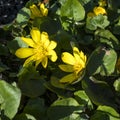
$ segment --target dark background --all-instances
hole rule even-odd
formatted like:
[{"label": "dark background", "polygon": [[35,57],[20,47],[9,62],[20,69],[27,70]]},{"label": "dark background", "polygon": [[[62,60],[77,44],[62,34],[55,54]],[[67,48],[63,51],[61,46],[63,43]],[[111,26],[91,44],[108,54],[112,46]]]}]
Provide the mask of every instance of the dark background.
[{"label": "dark background", "polygon": [[25,5],[28,0],[0,0],[0,25],[8,24],[9,23],[13,21],[17,14],[20,9]]}]

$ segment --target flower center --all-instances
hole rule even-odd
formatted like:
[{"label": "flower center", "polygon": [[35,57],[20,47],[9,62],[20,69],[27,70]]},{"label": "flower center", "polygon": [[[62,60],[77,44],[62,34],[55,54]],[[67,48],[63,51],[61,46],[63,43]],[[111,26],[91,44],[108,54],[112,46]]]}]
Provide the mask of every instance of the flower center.
[{"label": "flower center", "polygon": [[47,48],[46,50],[42,44],[39,44],[34,50],[35,55],[36,59],[36,60],[40,60],[41,58],[41,60],[45,57],[47,56]]},{"label": "flower center", "polygon": [[80,71],[84,68],[81,64],[78,63],[74,65],[74,72],[77,76],[78,75]]}]

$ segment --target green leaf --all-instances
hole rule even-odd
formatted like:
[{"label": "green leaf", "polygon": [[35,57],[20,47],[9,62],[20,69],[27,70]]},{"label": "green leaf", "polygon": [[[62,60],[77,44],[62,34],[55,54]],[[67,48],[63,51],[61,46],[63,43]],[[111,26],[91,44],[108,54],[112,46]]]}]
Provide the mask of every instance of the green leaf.
[{"label": "green leaf", "polygon": [[36,118],[29,114],[23,113],[16,115],[14,119],[12,120],[38,120]]},{"label": "green leaf", "polygon": [[20,37],[16,37],[14,40],[10,41],[8,41],[7,45],[11,53],[14,54],[18,48],[23,47],[27,47],[28,45],[24,42],[22,41]]},{"label": "green leaf", "polygon": [[69,85],[63,84],[59,82],[60,79],[54,76],[51,76],[51,80],[50,81],[51,83],[54,87],[68,90],[76,90],[74,88]]},{"label": "green leaf", "polygon": [[93,116],[92,116],[90,120],[97,120],[95,119],[100,120],[119,120],[120,119],[120,115],[111,107],[107,106],[99,106],[97,109],[97,110]]},{"label": "green leaf", "polygon": [[86,22],[86,28],[90,30],[96,30],[98,28],[104,29],[105,28],[109,25],[110,22],[107,20],[107,16],[105,16],[101,14],[93,17],[87,17]]},{"label": "green leaf", "polygon": [[117,54],[114,49],[109,49],[104,52],[106,52],[103,58],[103,62],[101,66],[100,67],[100,74],[104,76],[108,76],[112,74],[114,72],[117,59]]},{"label": "green leaf", "polygon": [[84,78],[83,78],[82,82],[82,86],[88,96],[94,104],[99,105],[103,105],[110,106],[116,109],[117,109],[117,105],[115,103],[115,98],[114,93],[110,87],[106,82],[102,81],[100,81],[96,79],[93,77],[86,77]]},{"label": "green leaf", "polygon": [[116,91],[120,92],[120,78],[116,79],[118,80],[115,80],[114,84],[113,84]]},{"label": "green leaf", "polygon": [[44,84],[46,88],[53,92],[54,93],[61,97],[68,97],[70,93],[70,90],[68,94],[68,91],[64,90],[66,89],[61,89],[56,87],[52,85],[50,81],[49,81]]},{"label": "green leaf", "polygon": [[0,80],[0,100],[1,104],[0,102],[1,106],[0,104],[1,113],[1,117],[4,116],[9,117],[7,118],[12,119],[15,115],[17,113],[20,102],[21,97],[21,93],[19,89],[17,87],[13,86],[6,82],[2,80]]},{"label": "green leaf", "polygon": [[[88,60],[87,66],[86,67],[86,71],[89,76],[92,75],[96,73],[99,67],[100,67],[103,62],[103,58],[105,54],[105,50],[104,52],[103,47],[99,47],[95,49],[92,53]],[[92,69],[91,70],[91,68],[92,68]]]},{"label": "green leaf", "polygon": [[89,98],[86,94],[85,91],[81,90],[74,92],[75,99],[79,102],[80,105],[84,105],[85,107],[88,106],[91,110],[93,107],[93,106],[90,99]]},{"label": "green leaf", "polygon": [[[66,32],[66,31],[61,30],[59,31],[58,31],[55,37],[55,39],[56,39],[58,43],[58,47],[61,49],[63,49],[67,51],[70,50],[72,51],[72,46],[71,48],[70,41],[72,41],[70,40],[76,41],[74,40],[73,39],[71,35]],[[72,38],[72,39],[71,39],[71,38]]]},{"label": "green leaf", "polygon": [[84,19],[85,15],[85,11],[84,8],[78,0],[66,0],[65,4],[62,5],[60,12],[62,14],[59,14],[63,17],[67,17],[76,21],[80,21]]},{"label": "green leaf", "polygon": [[59,29],[61,29],[61,25],[59,20],[56,18],[56,20],[54,20],[48,17],[44,17],[42,18],[36,18],[33,23],[34,26],[40,28],[41,31],[45,31],[50,35],[56,34]]},{"label": "green leaf", "polygon": [[19,25],[20,23],[20,26],[25,27],[26,26],[28,21],[29,21],[31,13],[29,9],[25,7],[23,7],[19,12],[17,15],[17,16],[16,20]]},{"label": "green leaf", "polygon": [[40,76],[38,71],[36,71],[36,69],[33,65],[29,64],[29,65],[21,69],[21,70],[18,75],[19,79],[18,84],[23,94],[30,97],[36,97],[44,94],[45,90],[46,90],[44,86],[45,80],[43,76]]},{"label": "green leaf", "polygon": [[[114,36],[109,30],[105,30],[101,29],[103,30],[99,30],[95,32],[95,33],[97,37],[100,37],[100,43],[104,43],[105,45],[105,43],[112,47],[113,48],[118,50],[119,48],[120,50],[120,43],[118,39],[117,40],[116,36]],[[97,40],[98,40],[98,39],[97,38]]]},{"label": "green leaf", "polygon": [[48,112],[48,116],[49,120],[72,120],[76,119],[75,120],[79,118],[80,120],[80,118],[79,114],[83,112],[83,106],[80,106],[76,100],[72,98],[65,98],[67,99],[58,100],[53,103],[49,108],[47,114]]},{"label": "green leaf", "polygon": [[114,26],[113,29],[113,33],[117,34],[118,36],[120,33],[120,17],[118,21]]},{"label": "green leaf", "polygon": [[93,51],[93,52],[89,58],[86,68],[87,73],[90,75],[96,74],[99,73],[104,76],[108,76],[112,74],[114,72],[117,58],[117,54],[114,49],[110,48],[98,47],[97,49]]},{"label": "green leaf", "polygon": [[34,99],[30,99],[24,109],[23,112],[34,116],[37,120],[46,120],[46,109],[44,101],[44,99],[38,98],[32,98]]}]

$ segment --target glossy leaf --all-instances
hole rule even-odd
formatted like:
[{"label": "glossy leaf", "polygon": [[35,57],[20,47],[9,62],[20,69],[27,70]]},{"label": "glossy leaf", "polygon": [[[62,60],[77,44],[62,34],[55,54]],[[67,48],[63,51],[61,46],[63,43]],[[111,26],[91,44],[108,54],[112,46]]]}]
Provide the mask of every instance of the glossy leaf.
[{"label": "glossy leaf", "polygon": [[100,73],[101,75],[106,76],[104,75],[108,76],[112,74],[114,72],[117,58],[117,55],[115,51],[113,50],[115,49],[108,48],[100,47],[98,48],[94,51],[93,52],[90,57],[88,61],[87,68],[86,66],[86,71],[87,71],[89,75]]},{"label": "glossy leaf", "polygon": [[22,68],[19,74],[19,80],[18,84],[23,94],[30,97],[36,97],[41,95],[44,94],[45,90],[46,90],[44,86],[44,81],[45,83],[44,77],[40,76],[38,72],[39,71],[36,71],[35,67],[30,64],[30,66],[29,64],[26,68],[25,66],[23,69]]},{"label": "glossy leaf", "polygon": [[115,80],[114,84],[113,84],[116,91],[120,92],[120,78],[116,79],[118,80]]},{"label": "glossy leaf", "polygon": [[60,12],[62,17],[67,17],[76,21],[78,21],[83,20],[85,16],[85,12],[84,8],[78,0],[66,0],[65,4],[62,5]]},{"label": "glossy leaf", "polygon": [[81,90],[74,92],[75,99],[79,102],[80,105],[88,106],[88,108],[92,109],[93,107],[93,106],[90,99],[89,98],[86,94],[85,91]]},{"label": "glossy leaf", "polygon": [[[80,116],[79,115],[83,110],[83,106],[80,106],[76,100],[72,98],[65,98],[67,99],[58,100],[53,103],[48,110],[47,114],[48,113],[49,120],[60,120],[58,119],[65,120],[70,120],[77,119],[79,118],[80,120]],[[77,114],[78,112],[79,114]]]},{"label": "glossy leaf", "polygon": [[96,31],[96,36],[99,37],[100,37],[100,43],[106,44],[110,46],[115,49],[120,49],[120,43],[118,39],[117,40],[117,36],[116,38],[109,30],[100,30]]},{"label": "glossy leaf", "polygon": [[25,107],[23,112],[28,114],[33,115],[37,120],[41,119],[39,120],[46,120],[47,119],[46,116],[47,118],[46,113],[46,109],[44,101],[44,99],[38,98],[32,98],[34,99],[30,99]]},{"label": "glossy leaf", "polygon": [[108,76],[112,74],[114,72],[117,59],[117,53],[113,50],[115,49],[107,49],[109,50],[106,49],[105,53],[106,52],[103,58],[103,62],[101,66],[100,67],[100,74],[104,76]]},{"label": "glossy leaf", "polygon": [[96,79],[93,77],[87,78],[89,77],[85,77],[82,81],[82,86],[88,96],[94,104],[99,105],[105,105],[110,106],[116,109],[117,109],[117,105],[115,103],[115,98],[114,93],[110,87],[106,82],[102,81],[100,81]]},{"label": "glossy leaf", "polygon": [[[88,61],[86,68],[86,71],[89,76],[95,74],[97,72],[99,71],[97,71],[99,67],[100,67],[103,62],[103,58],[105,54],[105,51],[101,48],[103,47],[99,47],[95,49],[89,58]],[[92,69],[91,70],[91,68],[92,68]]]},{"label": "glossy leaf", "polygon": [[0,101],[1,107],[0,105],[1,113],[1,117],[5,117],[4,116],[10,119],[11,119],[15,116],[18,111],[19,103],[20,105],[21,96],[21,92],[19,88],[15,86],[13,86],[6,82],[2,80],[0,80]]},{"label": "glossy leaf", "polygon": [[96,113],[92,116],[90,120],[97,120],[95,119],[102,120],[100,119],[105,120],[119,120],[120,118],[120,114],[115,111],[112,107],[106,106],[99,106],[97,109]]},{"label": "glossy leaf", "polygon": [[25,27],[26,26],[28,21],[29,21],[31,13],[29,9],[25,7],[23,7],[19,12],[17,15],[16,21],[19,22],[17,23],[21,25],[19,26]]},{"label": "glossy leaf", "polygon": [[100,15],[92,17],[89,17],[85,20],[87,20],[86,23],[86,28],[90,30],[96,30],[98,28],[104,29],[105,28],[109,25],[109,21],[107,20],[107,16],[104,16],[100,14]]},{"label": "glossy leaf", "polygon": [[9,49],[9,51],[13,54],[15,54],[16,50],[20,47],[27,47],[27,44],[26,43],[22,41],[20,37],[16,37],[14,40],[10,41],[8,41],[7,45]]}]

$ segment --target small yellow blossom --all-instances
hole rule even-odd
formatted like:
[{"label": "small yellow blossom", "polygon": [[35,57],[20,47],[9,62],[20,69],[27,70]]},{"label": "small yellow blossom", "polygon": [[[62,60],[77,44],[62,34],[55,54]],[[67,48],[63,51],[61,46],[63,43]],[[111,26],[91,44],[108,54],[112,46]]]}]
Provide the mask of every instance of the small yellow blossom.
[{"label": "small yellow blossom", "polygon": [[28,38],[22,37],[20,38],[30,47],[28,48],[29,47],[25,48],[20,48],[16,51],[15,55],[20,58],[27,58],[26,61],[25,61],[23,66],[24,66],[29,63],[33,61],[35,62],[35,66],[37,67],[40,62],[44,68],[46,68],[48,63],[48,58],[53,62],[55,62],[57,59],[57,55],[55,51],[53,50],[57,45],[58,44],[54,41],[50,41],[49,38],[48,34],[46,32],[42,32],[42,33],[38,30],[40,29],[33,27],[30,33],[30,34],[32,38]]},{"label": "small yellow blossom", "polygon": [[99,6],[104,7],[107,5],[107,1],[105,0],[99,0],[98,4],[99,2]]},{"label": "small yellow blossom", "polygon": [[48,11],[47,7],[46,9],[43,3],[40,3],[39,5],[40,9],[38,9],[38,8],[34,3],[31,7],[30,5],[31,14],[31,18],[35,19],[33,18],[37,17],[40,17],[47,16],[48,12]]},{"label": "small yellow blossom", "polygon": [[65,76],[61,79],[60,80],[61,83],[71,83],[78,79],[79,77],[82,73],[84,68],[85,68],[86,64],[86,59],[87,61],[86,55],[83,55],[85,54],[81,51],[78,51],[80,50],[76,47],[74,47],[73,50],[73,55],[67,52],[62,53],[62,56],[61,57],[63,62],[67,64],[63,64],[59,65],[59,68],[64,71],[67,72],[71,72],[71,73]]},{"label": "small yellow blossom", "polygon": [[87,17],[92,17],[96,16],[100,14],[104,14],[102,15],[107,14],[105,9],[103,7],[97,6],[99,7],[94,7],[93,12],[89,12],[87,15]]},{"label": "small yellow blossom", "polygon": [[94,12],[96,16],[100,14],[107,14],[105,9],[104,8],[99,6],[100,7],[96,7],[93,9],[93,13]]}]

